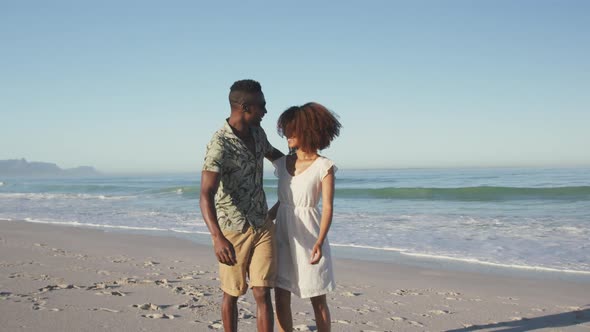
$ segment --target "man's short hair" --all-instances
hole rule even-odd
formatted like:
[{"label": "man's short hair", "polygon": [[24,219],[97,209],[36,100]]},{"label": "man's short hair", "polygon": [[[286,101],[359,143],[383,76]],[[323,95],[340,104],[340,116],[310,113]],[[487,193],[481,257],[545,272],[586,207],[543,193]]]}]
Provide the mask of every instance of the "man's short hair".
[{"label": "man's short hair", "polygon": [[248,102],[248,96],[256,95],[257,94],[262,93],[262,91],[260,83],[254,80],[250,79],[243,79],[245,80],[240,80],[233,83],[230,89],[229,98],[230,103],[243,104]]}]

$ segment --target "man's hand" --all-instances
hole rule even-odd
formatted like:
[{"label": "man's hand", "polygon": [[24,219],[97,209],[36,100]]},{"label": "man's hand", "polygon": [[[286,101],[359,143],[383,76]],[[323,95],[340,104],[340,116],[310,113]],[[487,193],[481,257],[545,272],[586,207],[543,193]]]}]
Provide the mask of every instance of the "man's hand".
[{"label": "man's hand", "polygon": [[214,240],[214,250],[218,260],[220,263],[232,266],[237,264],[236,254],[233,246],[225,237],[221,236]]}]

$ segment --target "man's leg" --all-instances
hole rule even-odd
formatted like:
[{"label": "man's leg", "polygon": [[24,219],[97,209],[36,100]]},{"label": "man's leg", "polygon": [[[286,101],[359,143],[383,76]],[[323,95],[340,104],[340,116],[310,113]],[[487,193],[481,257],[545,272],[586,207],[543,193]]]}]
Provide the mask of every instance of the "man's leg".
[{"label": "man's leg", "polygon": [[274,318],[271,297],[271,288],[267,287],[253,287],[252,289],[255,300],[257,304],[257,326],[259,332],[272,332],[274,324],[273,322]]},{"label": "man's leg", "polygon": [[231,232],[224,232],[224,235],[233,246],[236,254],[237,264],[232,266],[219,263],[219,276],[221,283],[221,288],[223,292],[222,307],[222,319],[225,332],[236,332],[238,329],[238,312],[237,303],[238,297],[244,294],[247,290],[246,277],[247,262],[249,261],[250,244],[252,240],[251,233]]},{"label": "man's leg", "polygon": [[238,320],[237,299],[239,298],[230,295],[224,292],[223,294],[222,307],[222,319],[225,332],[237,332]]},{"label": "man's leg", "polygon": [[275,300],[277,319],[278,326],[280,332],[293,332],[293,324],[291,308],[291,292],[287,290],[281,288],[275,287]]}]

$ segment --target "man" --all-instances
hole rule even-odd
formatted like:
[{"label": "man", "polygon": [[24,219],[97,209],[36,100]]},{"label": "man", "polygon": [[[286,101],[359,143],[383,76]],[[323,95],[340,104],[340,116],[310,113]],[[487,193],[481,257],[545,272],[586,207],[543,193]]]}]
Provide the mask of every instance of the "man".
[{"label": "man", "polygon": [[266,112],[266,102],[260,84],[253,80],[241,80],[234,83],[230,89],[229,98],[231,113],[221,129],[216,132],[208,145],[202,172],[200,199],[201,212],[213,239],[214,250],[219,262],[219,273],[223,292],[222,311],[222,318],[225,331],[237,331],[237,298],[247,292],[247,275],[257,306],[257,321],[258,331],[273,331],[273,312],[270,291],[274,286],[276,273],[276,265],[274,231],[274,224],[266,219],[267,209],[266,198],[263,189],[263,163],[264,157],[272,161],[284,155],[271,146],[260,124]]}]

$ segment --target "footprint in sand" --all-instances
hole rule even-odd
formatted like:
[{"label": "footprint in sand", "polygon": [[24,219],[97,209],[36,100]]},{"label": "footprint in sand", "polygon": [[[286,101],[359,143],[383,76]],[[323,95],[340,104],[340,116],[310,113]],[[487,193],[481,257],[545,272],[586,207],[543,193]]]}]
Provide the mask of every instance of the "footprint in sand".
[{"label": "footprint in sand", "polygon": [[32,309],[35,310],[44,310],[46,309],[45,304],[48,302],[44,301],[35,301],[32,306]]},{"label": "footprint in sand", "polygon": [[91,286],[89,286],[85,289],[90,290],[100,290],[109,288],[109,286],[107,284],[103,283],[96,283]]},{"label": "footprint in sand", "polygon": [[363,305],[364,308],[359,310],[364,310],[370,312],[381,312],[381,309],[378,307],[372,307],[366,304]]},{"label": "footprint in sand", "polygon": [[160,306],[151,303],[148,303],[144,304],[135,304],[131,306],[137,308],[144,310],[149,310],[156,311],[160,310]]},{"label": "footprint in sand", "polygon": [[395,322],[405,322],[411,325],[418,327],[421,327],[425,326],[421,323],[416,321],[410,320],[404,317],[399,317],[395,316],[393,317],[389,317],[389,320],[391,320]]},{"label": "footprint in sand", "polygon": [[425,295],[417,290],[403,289],[399,289],[393,292],[390,292],[391,295],[402,296],[416,296]]},{"label": "footprint in sand", "polygon": [[347,310],[354,311],[357,310],[351,307],[341,306],[337,306],[338,309]]},{"label": "footprint in sand", "polygon": [[124,257],[109,257],[107,258],[112,260],[110,261],[113,263],[121,264],[119,263],[126,263],[133,260],[132,258]]},{"label": "footprint in sand", "polygon": [[73,289],[80,289],[80,287],[70,284],[60,284],[58,285],[49,285],[42,288],[38,290],[39,293],[43,293],[56,290]]},{"label": "footprint in sand", "polygon": [[209,322],[209,326],[208,324],[209,329],[219,329],[223,328],[223,325],[221,321],[219,320],[217,321],[213,321]]},{"label": "footprint in sand", "polygon": [[362,293],[354,292],[353,292],[347,291],[349,292],[344,292],[340,294],[343,296],[350,297],[354,297],[362,295]]},{"label": "footprint in sand", "polygon": [[197,279],[191,275],[183,275],[178,278],[180,280],[190,280]]},{"label": "footprint in sand", "polygon": [[112,309],[101,307],[99,308],[94,308],[90,310],[95,311],[103,311],[113,313],[118,313],[121,311],[113,309]]},{"label": "footprint in sand", "polygon": [[154,281],[155,284],[158,285],[168,285],[169,283],[167,279],[162,279]]},{"label": "footprint in sand", "polygon": [[450,311],[446,310],[430,310],[429,313],[435,315],[440,315],[453,314]]},{"label": "footprint in sand", "polygon": [[518,301],[519,299],[520,298],[508,297],[498,296],[497,298],[504,300]]},{"label": "footprint in sand", "polygon": [[256,317],[250,312],[244,311],[243,311],[239,313],[238,318],[241,319],[252,319]]},{"label": "footprint in sand", "polygon": [[293,326],[293,330],[296,331],[315,331],[317,330],[315,326],[308,325],[304,324],[299,324],[301,325]]},{"label": "footprint in sand", "polygon": [[108,292],[110,291],[103,291],[95,293],[97,295],[104,295],[121,296],[126,296],[126,293],[124,292],[114,291]]},{"label": "footprint in sand", "polygon": [[418,327],[423,327],[425,326],[421,323],[416,321],[408,320],[407,322],[411,325]]},{"label": "footprint in sand", "polygon": [[347,325],[350,325],[351,323],[351,321],[347,320],[332,320],[332,323]]},{"label": "footprint in sand", "polygon": [[157,314],[152,314],[142,315],[142,317],[153,319],[173,319],[177,316],[174,315],[161,313],[155,313]]},{"label": "footprint in sand", "polygon": [[379,328],[379,327],[376,323],[369,321],[362,323],[364,324],[371,327],[375,328]]}]

